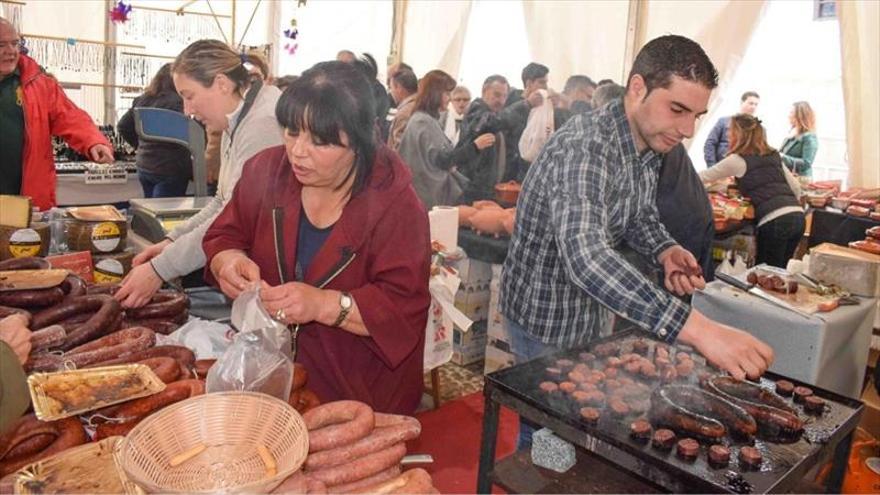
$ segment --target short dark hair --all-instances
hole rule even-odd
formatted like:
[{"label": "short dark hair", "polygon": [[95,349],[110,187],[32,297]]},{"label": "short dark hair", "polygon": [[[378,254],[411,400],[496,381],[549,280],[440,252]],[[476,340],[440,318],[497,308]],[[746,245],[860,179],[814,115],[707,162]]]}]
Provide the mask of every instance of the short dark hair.
[{"label": "short dark hair", "polygon": [[536,63],[532,62],[525,66],[522,71],[521,76],[523,85],[526,85],[528,81],[531,81],[543,77],[547,76],[549,72],[549,68],[541,64]]},{"label": "short dark hair", "polygon": [[354,164],[343,184],[354,174],[354,182],[349,192],[353,196],[362,191],[371,173],[378,145],[375,132],[375,103],[370,82],[354,65],[337,61],[330,61],[317,64],[303,73],[300,77],[284,90],[276,106],[275,112],[278,122],[290,132],[297,133],[306,128],[317,142],[342,146],[341,133],[345,132],[349,141],[348,147],[354,151],[355,157]]},{"label": "short dark hair", "polygon": [[749,97],[752,97],[760,99],[760,97],[758,93],[754,91],[747,91],[742,94],[741,98],[741,102],[745,102]]},{"label": "short dark hair", "polygon": [[509,83],[507,79],[503,76],[498,74],[493,74],[495,75],[491,75],[484,80],[482,87],[482,91],[484,91],[492,84],[498,82],[502,83],[509,87]]},{"label": "short dark hair", "polygon": [[412,70],[406,69],[400,69],[391,76],[391,80],[399,86],[406,90],[410,94],[415,94],[418,90],[418,79]]},{"label": "short dark hair", "polygon": [[376,79],[378,72],[378,66],[374,57],[368,53],[363,53],[361,57],[357,59],[353,62],[356,67],[370,80]]},{"label": "short dark hair", "polygon": [[634,62],[625,88],[629,89],[633,75],[639,75],[644,79],[648,94],[656,88],[669,88],[673,75],[700,84],[711,90],[716,88],[718,83],[718,73],[713,64],[700,45],[691,39],[677,35],[666,35],[654,39],[647,43],[639,52]]},{"label": "short dark hair", "polygon": [[443,93],[452,91],[456,86],[456,82],[450,75],[443,71],[439,70],[432,70],[423,76],[418,85],[418,92],[415,103],[415,110],[424,112],[435,118],[439,118],[439,108],[442,102],[442,97]]},{"label": "short dark hair", "polygon": [[567,80],[565,84],[563,92],[568,94],[579,89],[586,88],[596,88],[596,83],[586,75],[571,75]]},{"label": "short dark hair", "polygon": [[414,72],[414,69],[408,64],[404,62],[400,62],[397,64],[397,69],[398,71],[403,70],[408,70]]},{"label": "short dark hair", "polygon": [[597,86],[603,86],[609,84],[617,84],[611,79],[601,79],[597,84]]},{"label": "short dark hair", "polygon": [[153,97],[163,94],[175,94],[176,91],[171,73],[172,63],[165,63],[154,76],[149,85],[144,92],[145,95]]},{"label": "short dark hair", "polygon": [[296,81],[300,77],[297,75],[286,75],[274,79],[273,84],[277,87],[282,91],[288,87],[291,84]]}]

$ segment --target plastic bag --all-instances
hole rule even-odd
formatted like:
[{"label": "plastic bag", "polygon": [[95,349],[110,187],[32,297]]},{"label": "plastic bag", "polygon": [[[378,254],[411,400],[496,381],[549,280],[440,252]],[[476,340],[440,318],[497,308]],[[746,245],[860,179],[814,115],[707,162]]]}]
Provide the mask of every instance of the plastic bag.
[{"label": "plastic bag", "polygon": [[538,90],[543,98],[543,104],[530,110],[527,123],[519,141],[518,146],[522,158],[526,161],[531,163],[536,159],[541,149],[548,140],[554,131],[554,110],[552,101],[549,99],[547,90]]},{"label": "plastic bag", "polygon": [[229,347],[211,368],[206,379],[206,389],[207,393],[223,391],[252,391],[264,393],[287,401],[291,392],[294,367],[290,357],[290,336],[286,327],[271,318],[260,303],[258,289],[254,288],[244,292],[234,301],[232,309],[232,321],[234,326],[240,330]]},{"label": "plastic bag", "polygon": [[220,357],[234,341],[235,333],[228,325],[192,317],[188,322],[163,339],[157,334],[157,343],[160,345],[173,344],[185,346],[193,351],[197,359],[215,359]]}]

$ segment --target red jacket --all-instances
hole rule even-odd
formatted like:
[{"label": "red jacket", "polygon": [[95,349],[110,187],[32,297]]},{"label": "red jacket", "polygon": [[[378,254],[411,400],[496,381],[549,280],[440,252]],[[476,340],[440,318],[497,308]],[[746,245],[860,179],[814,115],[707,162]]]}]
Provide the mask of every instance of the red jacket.
[{"label": "red jacket", "polygon": [[62,137],[73,148],[81,154],[88,156],[88,149],[97,144],[110,145],[109,141],[98,129],[91,117],[69,100],[60,86],[53,78],[49,77],[35,61],[22,53],[18,62],[23,100],[23,108],[25,127],[25,135],[22,153],[22,163],[23,169],[21,194],[32,198],[33,204],[44,210],[56,205],[56,178],[54,156],[51,136],[56,135]]},{"label": "red jacket", "polygon": [[[314,323],[305,325],[299,333],[297,361],[305,365],[309,375],[308,386],[324,401],[351,399],[365,402],[378,411],[412,414],[421,400],[424,339],[429,303],[430,238],[427,215],[411,184],[411,174],[398,156],[383,145],[378,151],[372,174],[365,189],[351,199],[324,244],[314,257],[304,276],[304,282],[315,286],[354,256],[325,288],[351,292],[371,336],[362,337],[343,330]],[[262,278],[272,286],[280,283],[273,231],[273,208],[283,207],[283,249],[288,255],[283,259],[287,282],[294,278],[302,186],[293,174],[283,145],[262,151],[247,162],[230,201],[204,236],[203,246],[209,267],[212,257],[226,249],[242,249],[259,267]],[[215,282],[207,269],[207,279]]]}]

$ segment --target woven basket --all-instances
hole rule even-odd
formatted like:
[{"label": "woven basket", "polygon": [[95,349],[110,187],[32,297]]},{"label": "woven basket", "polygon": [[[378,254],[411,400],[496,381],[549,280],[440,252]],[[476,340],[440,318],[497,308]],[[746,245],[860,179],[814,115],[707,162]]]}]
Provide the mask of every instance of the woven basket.
[{"label": "woven basket", "polygon": [[[194,397],[167,407],[146,418],[127,435],[117,455],[119,464],[131,480],[148,492],[159,493],[215,493],[268,492],[297,470],[305,461],[308,451],[308,433],[302,417],[287,403],[271,396],[252,392],[219,392]],[[277,474],[269,473],[258,451],[258,446],[264,446],[275,460]],[[171,459],[204,444],[205,450],[176,466],[171,466]]]}]

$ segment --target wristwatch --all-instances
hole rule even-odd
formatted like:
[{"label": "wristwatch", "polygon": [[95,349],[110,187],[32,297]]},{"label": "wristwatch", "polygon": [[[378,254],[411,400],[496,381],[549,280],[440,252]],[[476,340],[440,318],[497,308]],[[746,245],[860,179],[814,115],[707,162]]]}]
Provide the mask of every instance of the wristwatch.
[{"label": "wristwatch", "polygon": [[344,321],[350,312],[353,305],[353,300],[351,296],[348,292],[342,292],[339,300],[340,310],[338,317],[332,325],[333,327],[337,327],[341,325]]}]

